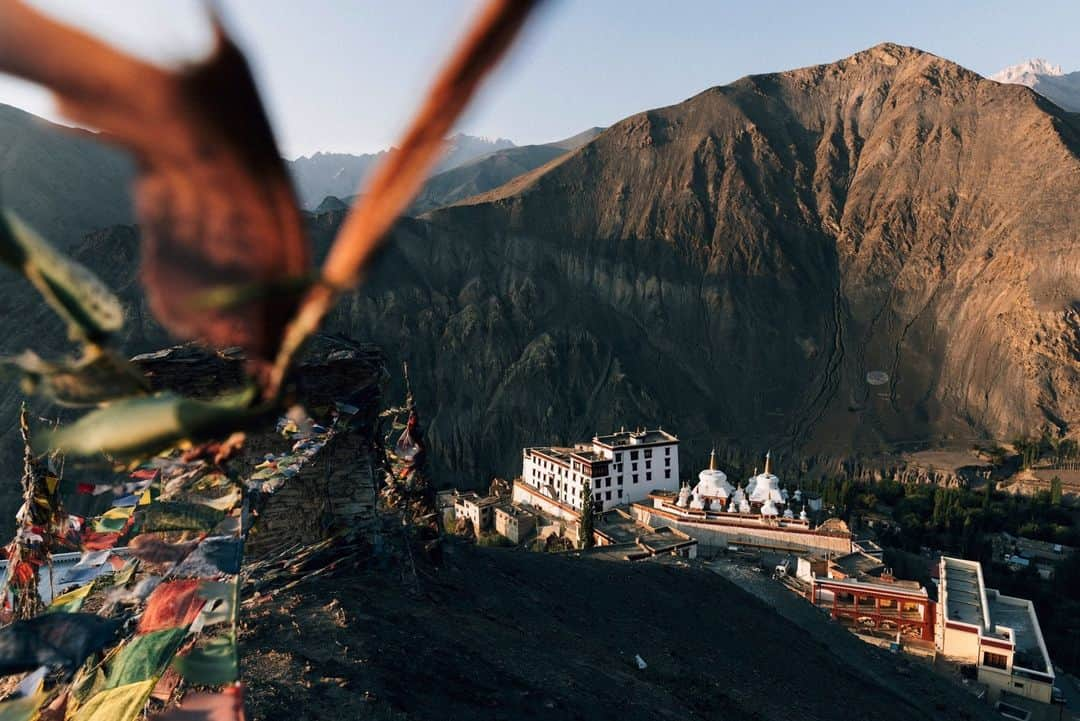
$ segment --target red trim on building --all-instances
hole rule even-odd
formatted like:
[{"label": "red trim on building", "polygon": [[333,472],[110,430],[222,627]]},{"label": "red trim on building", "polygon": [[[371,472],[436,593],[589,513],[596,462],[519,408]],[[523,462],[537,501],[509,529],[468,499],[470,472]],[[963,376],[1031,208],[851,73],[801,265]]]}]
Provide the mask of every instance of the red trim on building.
[{"label": "red trim on building", "polygon": [[1010,651],[1014,650],[1014,646],[1011,642],[993,640],[991,639],[981,638],[981,645],[1008,650]]},{"label": "red trim on building", "polygon": [[[820,532],[816,530],[798,526],[760,524],[728,522],[715,518],[688,518],[684,515],[678,514],[640,502],[630,504],[646,508],[650,512],[671,520],[734,528],[745,528],[771,530],[792,533],[851,540],[852,534],[845,536]],[[782,521],[792,519],[777,519]]]}]

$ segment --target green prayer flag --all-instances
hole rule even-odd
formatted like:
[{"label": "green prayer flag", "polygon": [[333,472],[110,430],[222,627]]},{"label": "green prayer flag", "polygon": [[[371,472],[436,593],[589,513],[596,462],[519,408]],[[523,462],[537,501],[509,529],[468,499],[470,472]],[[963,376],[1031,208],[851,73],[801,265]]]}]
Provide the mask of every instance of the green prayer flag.
[{"label": "green prayer flag", "polygon": [[232,633],[200,642],[186,655],[177,657],[172,664],[188,682],[201,685],[220,685],[235,682],[239,676],[237,647],[235,637]]},{"label": "green prayer flag", "polygon": [[169,501],[160,501],[154,504],[137,508],[135,515],[135,534],[159,531],[186,530],[211,531],[226,515],[221,511],[197,504]]},{"label": "green prayer flag", "polygon": [[119,687],[139,681],[158,678],[167,666],[187,633],[187,628],[177,627],[135,636],[120,650],[108,665],[105,688],[110,689]]},{"label": "green prayer flag", "polygon": [[149,696],[157,682],[156,678],[105,690],[95,695],[76,710],[70,721],[132,721],[141,713]]}]

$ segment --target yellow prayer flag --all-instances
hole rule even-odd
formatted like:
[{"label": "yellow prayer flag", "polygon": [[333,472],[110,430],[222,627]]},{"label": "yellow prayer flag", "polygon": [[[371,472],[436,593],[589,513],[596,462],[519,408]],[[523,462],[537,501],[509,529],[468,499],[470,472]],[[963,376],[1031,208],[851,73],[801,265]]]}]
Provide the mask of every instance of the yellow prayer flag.
[{"label": "yellow prayer flag", "polygon": [[157,681],[155,678],[125,685],[99,692],[81,705],[72,717],[70,721],[130,721],[138,717]]}]

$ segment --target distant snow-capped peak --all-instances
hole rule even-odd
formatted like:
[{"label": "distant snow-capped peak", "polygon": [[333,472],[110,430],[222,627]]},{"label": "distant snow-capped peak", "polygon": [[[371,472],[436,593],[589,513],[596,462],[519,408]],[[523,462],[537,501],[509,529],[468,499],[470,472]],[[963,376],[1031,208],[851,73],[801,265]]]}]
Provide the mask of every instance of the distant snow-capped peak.
[{"label": "distant snow-capped peak", "polygon": [[1041,58],[1036,58],[1006,68],[991,76],[992,80],[999,82],[1031,86],[1037,82],[1039,76],[1060,76],[1064,75],[1062,67]]}]

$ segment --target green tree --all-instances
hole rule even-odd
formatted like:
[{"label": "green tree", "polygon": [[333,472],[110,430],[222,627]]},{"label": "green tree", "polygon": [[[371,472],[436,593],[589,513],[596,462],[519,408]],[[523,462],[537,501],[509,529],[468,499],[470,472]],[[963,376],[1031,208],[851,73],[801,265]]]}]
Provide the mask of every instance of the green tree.
[{"label": "green tree", "polygon": [[1050,500],[1052,504],[1057,506],[1061,505],[1063,489],[1062,479],[1057,474],[1051,479],[1050,486]]},{"label": "green tree", "polygon": [[594,543],[594,520],[595,510],[593,497],[590,482],[586,480],[583,484],[581,495],[581,516],[578,535],[579,548],[586,549],[593,547]]}]

